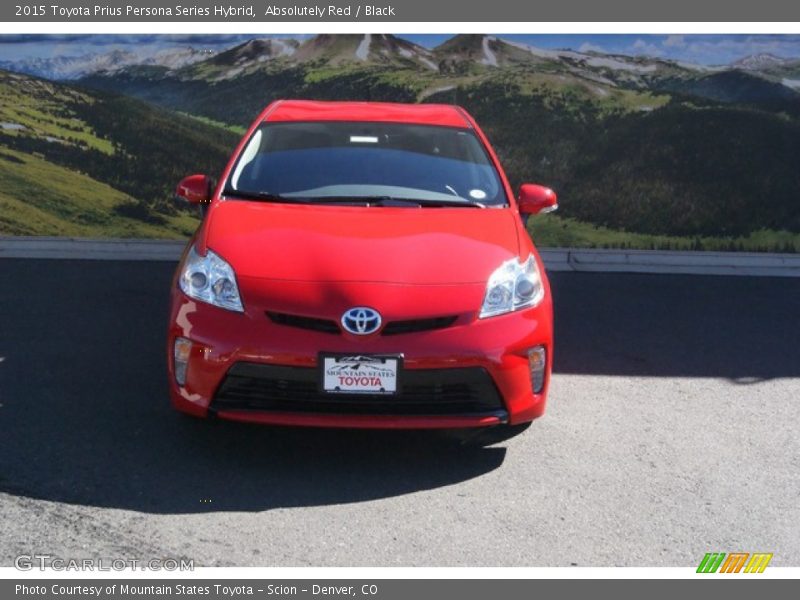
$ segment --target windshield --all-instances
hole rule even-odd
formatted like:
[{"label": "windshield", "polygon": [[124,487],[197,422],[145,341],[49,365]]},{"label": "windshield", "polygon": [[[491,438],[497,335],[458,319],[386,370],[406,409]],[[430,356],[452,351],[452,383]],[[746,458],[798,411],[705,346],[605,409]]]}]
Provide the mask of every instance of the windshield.
[{"label": "windshield", "polygon": [[242,198],[323,202],[329,200],[413,201],[423,205],[438,203],[442,205],[506,205],[507,201],[499,176],[479,140],[471,130],[448,127],[375,122],[277,122],[263,124],[255,132],[241,154],[227,183],[226,194]]}]

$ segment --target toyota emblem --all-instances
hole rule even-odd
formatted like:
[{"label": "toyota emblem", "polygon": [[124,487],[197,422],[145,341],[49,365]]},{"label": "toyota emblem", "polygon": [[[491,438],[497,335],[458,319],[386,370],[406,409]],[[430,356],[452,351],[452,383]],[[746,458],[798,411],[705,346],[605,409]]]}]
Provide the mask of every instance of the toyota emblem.
[{"label": "toyota emblem", "polygon": [[355,307],[346,311],[342,316],[341,323],[345,330],[356,335],[367,335],[373,333],[379,329],[382,321],[380,315],[376,310],[366,307]]}]

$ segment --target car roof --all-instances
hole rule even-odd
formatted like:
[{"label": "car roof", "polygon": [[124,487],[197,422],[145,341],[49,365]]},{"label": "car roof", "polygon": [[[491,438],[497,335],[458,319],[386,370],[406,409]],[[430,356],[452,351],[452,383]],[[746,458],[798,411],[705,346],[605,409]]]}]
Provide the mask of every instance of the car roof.
[{"label": "car roof", "polygon": [[296,100],[282,100],[271,105],[264,113],[263,121],[360,121],[395,122],[468,128],[472,125],[458,106],[438,104],[411,104],[376,102],[340,102]]}]

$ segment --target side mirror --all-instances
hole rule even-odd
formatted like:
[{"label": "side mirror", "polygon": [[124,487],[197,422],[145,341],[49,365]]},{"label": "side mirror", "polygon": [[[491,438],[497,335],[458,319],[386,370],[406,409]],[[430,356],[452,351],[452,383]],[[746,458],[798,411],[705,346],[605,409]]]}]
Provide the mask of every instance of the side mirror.
[{"label": "side mirror", "polygon": [[187,202],[194,205],[201,204],[199,205],[207,204],[210,200],[213,192],[214,184],[213,180],[206,175],[197,174],[186,177],[180,181],[175,191],[176,198]]},{"label": "side mirror", "polygon": [[519,212],[525,217],[532,215],[551,212],[557,210],[558,206],[556,193],[552,189],[536,184],[521,184],[518,202]]}]

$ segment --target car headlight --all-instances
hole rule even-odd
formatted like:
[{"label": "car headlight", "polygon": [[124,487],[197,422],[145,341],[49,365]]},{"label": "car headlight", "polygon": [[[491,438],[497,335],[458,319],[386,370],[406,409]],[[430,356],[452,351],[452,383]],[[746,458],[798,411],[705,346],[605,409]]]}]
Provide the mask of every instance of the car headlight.
[{"label": "car headlight", "polygon": [[509,259],[493,272],[488,281],[485,295],[479,318],[490,317],[537,305],[544,297],[544,287],[539,270],[532,253],[525,262],[520,263],[517,258]]},{"label": "car headlight", "polygon": [[205,256],[199,255],[193,245],[184,262],[179,282],[181,290],[187,295],[195,299],[232,311],[243,312],[243,307],[240,297],[234,271],[228,263],[212,251],[208,249]]}]

